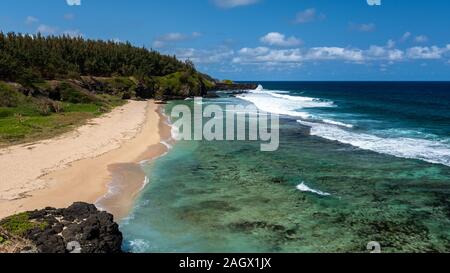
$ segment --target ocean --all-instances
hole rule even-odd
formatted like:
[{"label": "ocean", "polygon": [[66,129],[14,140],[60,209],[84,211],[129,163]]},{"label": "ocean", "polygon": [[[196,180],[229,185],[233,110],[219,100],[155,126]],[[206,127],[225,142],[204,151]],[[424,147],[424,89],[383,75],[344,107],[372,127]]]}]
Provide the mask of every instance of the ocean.
[{"label": "ocean", "polygon": [[[280,148],[274,152],[260,152],[258,142],[246,141],[180,141],[173,145],[167,155],[143,165],[150,181],[139,196],[132,214],[120,224],[125,238],[124,249],[133,252],[295,252],[367,252],[367,243],[377,241],[384,252],[450,252],[450,82],[260,82],[259,88],[232,98],[227,92],[220,92],[220,98],[204,100],[204,104],[231,104],[254,105],[265,112],[281,114],[280,135]],[[175,105],[184,104],[193,108],[193,101],[173,101],[167,105],[165,110],[168,114]]]}]

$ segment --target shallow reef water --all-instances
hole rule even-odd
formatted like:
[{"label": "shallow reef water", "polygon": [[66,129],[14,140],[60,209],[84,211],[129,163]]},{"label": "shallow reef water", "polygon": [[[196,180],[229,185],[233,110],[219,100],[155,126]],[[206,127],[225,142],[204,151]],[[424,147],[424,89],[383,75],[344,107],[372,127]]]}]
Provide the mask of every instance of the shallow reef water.
[{"label": "shallow reef water", "polygon": [[367,244],[372,241],[379,241],[383,252],[450,252],[450,167],[418,160],[396,157],[309,135],[307,128],[290,118],[281,118],[280,148],[275,152],[260,152],[259,142],[236,141],[193,142],[179,141],[166,156],[144,166],[151,181],[137,201],[133,213],[121,225],[125,238],[125,249],[134,252],[354,252],[367,252]]}]

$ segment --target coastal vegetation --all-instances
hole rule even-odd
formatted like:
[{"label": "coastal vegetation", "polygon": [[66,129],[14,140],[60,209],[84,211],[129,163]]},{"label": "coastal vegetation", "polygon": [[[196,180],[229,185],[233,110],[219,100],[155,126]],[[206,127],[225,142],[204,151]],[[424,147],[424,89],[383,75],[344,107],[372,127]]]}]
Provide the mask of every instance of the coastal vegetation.
[{"label": "coastal vegetation", "polygon": [[4,219],[4,220],[0,221],[0,226],[2,229],[15,236],[24,236],[30,231],[37,228],[42,230],[47,227],[48,223],[44,222],[38,222],[30,220],[30,217],[28,213],[19,213],[21,214],[14,215]]},{"label": "coastal vegetation", "polygon": [[84,75],[88,75],[100,77],[127,76],[135,76],[142,78],[156,76],[163,76],[192,68],[189,63],[185,63],[178,60],[173,56],[162,55],[155,51],[133,46],[129,43],[119,43],[112,41],[86,40],[80,37],[58,36],[26,35],[11,33],[6,34],[0,33],[0,78],[4,80],[29,84],[47,79],[72,79]]},{"label": "coastal vegetation", "polygon": [[65,81],[57,83],[53,89],[48,89],[48,93],[45,97],[41,92],[45,89],[41,89],[45,84],[38,88],[36,84],[35,94],[26,95],[22,85],[0,82],[0,147],[12,144],[20,143],[47,138],[66,132],[82,124],[87,120],[109,111],[114,107],[125,103],[119,97],[107,94],[95,95],[83,89],[78,88]]},{"label": "coastal vegetation", "polygon": [[234,83],[232,80],[226,79],[222,81],[222,83],[230,85]]},{"label": "coastal vegetation", "polygon": [[153,99],[163,100],[206,95],[208,90],[214,88],[215,81],[207,75],[199,73],[192,62],[177,60],[175,56],[163,55],[155,51],[133,46],[129,43],[120,43],[112,41],[87,40],[80,37],[58,36],[26,35],[11,33],[0,33],[0,146],[22,143],[51,137],[68,131],[94,117],[106,112],[130,99]]}]

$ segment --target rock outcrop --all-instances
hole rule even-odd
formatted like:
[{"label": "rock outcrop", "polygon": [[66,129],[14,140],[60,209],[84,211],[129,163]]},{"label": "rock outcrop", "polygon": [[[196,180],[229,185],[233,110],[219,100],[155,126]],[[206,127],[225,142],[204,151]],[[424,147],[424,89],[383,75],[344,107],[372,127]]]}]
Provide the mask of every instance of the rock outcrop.
[{"label": "rock outcrop", "polygon": [[83,203],[74,203],[73,205],[65,209],[46,208],[46,209],[23,213],[6,218],[0,221],[0,251],[8,252],[57,253],[118,253],[122,252],[121,248],[123,238],[118,226],[114,221],[112,215],[106,212],[99,211],[94,205]]}]

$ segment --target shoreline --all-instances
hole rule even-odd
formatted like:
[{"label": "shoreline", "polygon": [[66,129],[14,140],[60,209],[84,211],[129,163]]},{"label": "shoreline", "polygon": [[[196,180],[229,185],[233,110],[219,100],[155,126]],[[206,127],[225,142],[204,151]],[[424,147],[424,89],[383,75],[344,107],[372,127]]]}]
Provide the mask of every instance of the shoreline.
[{"label": "shoreline", "polygon": [[171,143],[171,127],[165,122],[167,119],[161,112],[163,106],[157,106],[157,110],[159,118],[158,125],[158,129],[160,140],[158,144],[154,144],[146,148],[134,162],[112,164],[108,165],[108,170],[110,174],[110,180],[107,184],[108,191],[97,199],[94,203],[99,209],[107,211],[115,216],[116,220],[122,220],[128,216],[134,205],[136,198],[150,181],[143,169],[143,165],[146,164],[163,156],[169,152],[169,148],[163,143],[167,142]]},{"label": "shoreline", "polygon": [[143,175],[134,171],[129,172],[124,166],[138,165],[142,161],[155,159],[168,151],[167,147],[160,142],[170,138],[170,126],[163,122],[165,118],[161,112],[161,107],[153,101],[131,101],[124,106],[116,108],[112,112],[94,120],[72,132],[56,138],[35,143],[11,147],[0,150],[0,162],[4,161],[9,163],[6,173],[0,174],[8,183],[0,183],[0,219],[21,212],[50,207],[63,208],[80,201],[95,204],[104,197],[111,193],[111,185],[118,181],[117,177],[130,174],[131,179],[121,182],[124,191],[106,204],[99,203],[105,209],[119,219],[125,216],[132,207],[135,198],[143,187],[145,178],[139,181]]}]

